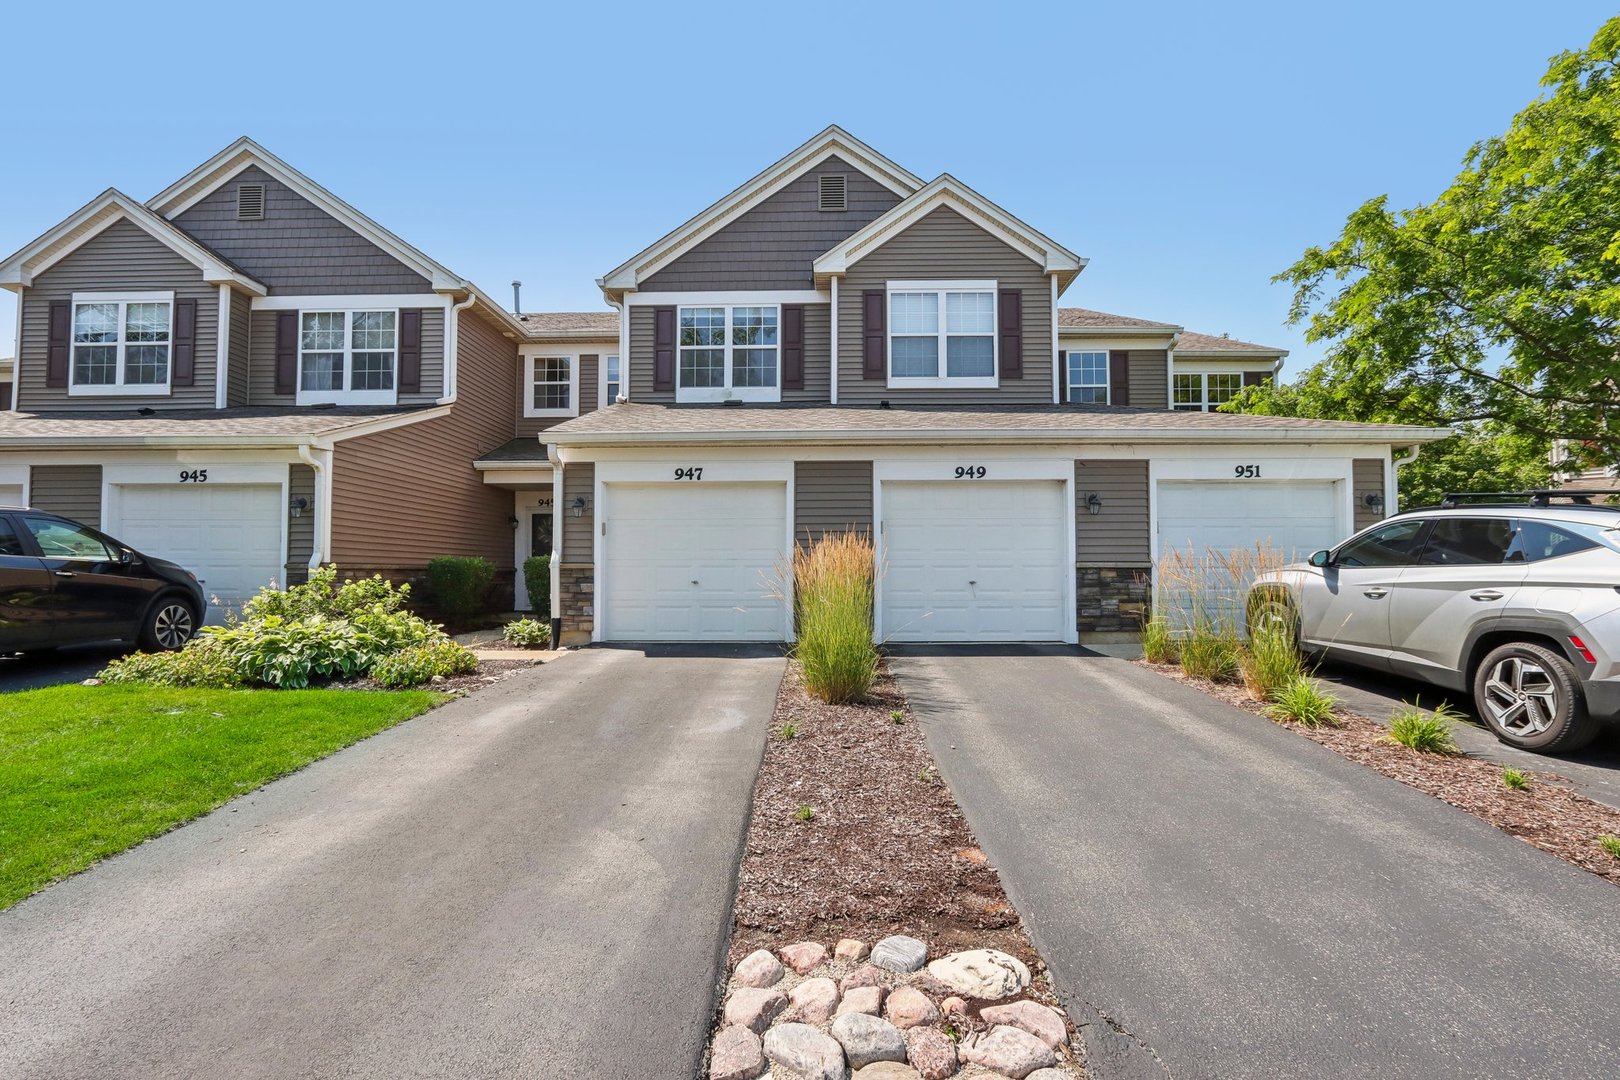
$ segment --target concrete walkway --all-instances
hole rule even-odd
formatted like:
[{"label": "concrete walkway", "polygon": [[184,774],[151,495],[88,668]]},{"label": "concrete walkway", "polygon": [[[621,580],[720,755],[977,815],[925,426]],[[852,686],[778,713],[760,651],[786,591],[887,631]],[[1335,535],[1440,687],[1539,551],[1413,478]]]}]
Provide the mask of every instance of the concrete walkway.
[{"label": "concrete walkway", "polygon": [[1128,1077],[1612,1078],[1620,1073],[1620,948],[1613,933],[1620,891],[1469,816],[1266,721],[1125,661],[1062,648],[993,651],[903,650],[893,663],[943,772],[1086,1032],[1094,1080]]},{"label": "concrete walkway", "polygon": [[784,663],[767,653],[665,655],[603,649],[571,654],[368,740],[0,913],[0,1077],[515,1077],[692,1078],[711,1017],[747,808]]}]

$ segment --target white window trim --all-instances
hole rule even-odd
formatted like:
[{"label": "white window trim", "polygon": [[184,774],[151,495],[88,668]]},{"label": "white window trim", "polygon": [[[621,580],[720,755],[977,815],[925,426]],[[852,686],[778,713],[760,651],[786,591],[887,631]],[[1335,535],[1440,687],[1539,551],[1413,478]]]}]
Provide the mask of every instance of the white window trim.
[{"label": "white window trim", "polygon": [[[579,415],[579,352],[535,346],[523,348],[524,373],[522,391],[523,416],[527,418],[552,418],[575,417]],[[562,359],[568,362],[570,407],[563,409],[540,409],[533,407],[535,363],[536,359]]]},{"label": "white window trim", "polygon": [[[999,292],[996,280],[898,280],[886,282],[885,302],[885,356],[887,383],[888,388],[995,388],[999,386]],[[938,358],[941,374],[931,377],[896,377],[892,371],[892,342],[894,337],[891,296],[895,293],[934,292],[941,296],[938,318]],[[943,374],[947,360],[947,336],[944,294],[953,292],[990,292],[992,300],[992,328],[990,334],[992,349],[993,373],[989,376],[951,376]]]},{"label": "white window trim", "polygon": [[[1171,372],[1171,411],[1213,411],[1209,396],[1209,380],[1211,376],[1224,375],[1236,375],[1239,381],[1239,393],[1243,388],[1243,379],[1244,373],[1240,368],[1231,370],[1189,371],[1184,370]],[[1175,379],[1182,376],[1196,376],[1199,380],[1200,395],[1198,408],[1193,408],[1191,403],[1180,403],[1176,401]]]},{"label": "white window trim", "polygon": [[[70,296],[68,339],[68,396],[168,396],[172,391],[175,342],[174,327],[175,293],[171,291],[146,291],[142,292],[91,292],[75,293]],[[124,339],[126,306],[133,303],[166,303],[169,308],[169,353],[165,381],[160,384],[124,384],[126,343]],[[78,305],[113,303],[119,304],[118,323],[119,338],[116,348],[116,375],[114,384],[78,384],[74,379],[76,370],[75,353],[80,344],[91,345],[96,343],[76,343],[73,339]]]},{"label": "white window trim", "polygon": [[[747,402],[780,402],[782,386],[782,320],[780,303],[744,303],[740,302],[704,303],[694,301],[680,304],[676,309],[675,380],[676,403],[708,403],[736,400]],[[723,340],[724,360],[724,385],[720,387],[682,387],[680,380],[682,351],[713,346],[682,346],[679,341],[681,311],[696,308],[721,308],[725,311]],[[777,343],[773,346],[740,346],[740,348],[770,348],[776,353],[776,385],[768,387],[734,387],[733,352],[737,348],[732,339],[733,311],[738,308],[768,308],[776,313]]]},{"label": "white window trim", "polygon": [[[297,320],[298,343],[295,374],[296,405],[326,404],[359,405],[396,404],[399,384],[400,326],[399,308],[383,305],[354,304],[340,307],[304,307],[298,309]],[[352,315],[356,312],[391,312],[394,317],[394,340],[391,388],[387,390],[352,390],[347,388],[352,378],[353,351],[352,344]],[[311,391],[303,389],[303,317],[307,314],[325,314],[338,313],[344,315],[343,375],[345,389],[334,391]]]},{"label": "white window trim", "polygon": [[[1077,385],[1072,380],[1068,361],[1076,354],[1101,354],[1104,359],[1103,380],[1101,385],[1105,392],[1102,404],[1112,404],[1112,373],[1110,351],[1101,349],[1081,348],[1064,350],[1064,360],[1062,376],[1065,389],[1065,401],[1070,404],[1099,404],[1094,402],[1077,402],[1073,396]],[[1099,384],[1080,384],[1087,389]]]}]

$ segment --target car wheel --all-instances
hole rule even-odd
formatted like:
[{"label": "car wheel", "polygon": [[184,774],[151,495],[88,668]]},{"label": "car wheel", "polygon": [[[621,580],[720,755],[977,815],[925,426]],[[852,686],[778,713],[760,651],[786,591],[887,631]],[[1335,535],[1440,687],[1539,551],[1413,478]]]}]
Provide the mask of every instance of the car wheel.
[{"label": "car wheel", "polygon": [[196,616],[189,604],[179,597],[163,597],[157,601],[147,615],[140,637],[140,646],[149,651],[173,651],[182,648],[196,633]]},{"label": "car wheel", "polygon": [[1544,753],[1562,753],[1576,750],[1590,742],[1598,730],[1587,715],[1586,701],[1574,668],[1565,657],[1539,644],[1514,643],[1492,650],[1480,664],[1474,678],[1473,699],[1479,714],[1499,740],[1519,748]]},{"label": "car wheel", "polygon": [[1280,631],[1297,650],[1299,646],[1299,619],[1297,611],[1290,600],[1275,595],[1252,599],[1247,614],[1247,630],[1252,640],[1257,634]]}]

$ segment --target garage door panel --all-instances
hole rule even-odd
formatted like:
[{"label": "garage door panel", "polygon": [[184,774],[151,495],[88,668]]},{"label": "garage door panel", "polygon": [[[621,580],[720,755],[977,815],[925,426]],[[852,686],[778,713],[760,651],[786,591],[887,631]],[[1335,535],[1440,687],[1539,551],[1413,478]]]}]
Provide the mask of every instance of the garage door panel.
[{"label": "garage door panel", "polygon": [[263,586],[283,579],[282,488],[273,484],[242,484],[234,485],[118,485],[118,520],[110,531],[120,540],[149,555],[172,561],[196,574],[210,600],[217,600],[207,617],[217,620],[226,609],[237,609]]}]

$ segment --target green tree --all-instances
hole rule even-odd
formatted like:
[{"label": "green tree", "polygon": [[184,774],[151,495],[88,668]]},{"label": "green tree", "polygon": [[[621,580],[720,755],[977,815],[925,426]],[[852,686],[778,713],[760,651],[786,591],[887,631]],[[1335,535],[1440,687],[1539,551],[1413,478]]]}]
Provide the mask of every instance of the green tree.
[{"label": "green tree", "polygon": [[[1549,450],[1554,439],[1570,439],[1580,460],[1597,463],[1620,461],[1620,85],[1617,79],[1619,16],[1605,23],[1585,50],[1555,56],[1542,83],[1546,91],[1516,116],[1505,134],[1474,145],[1453,183],[1432,203],[1392,212],[1384,195],[1351,213],[1337,242],[1312,248],[1276,279],[1294,287],[1290,322],[1307,324],[1307,340],[1327,345],[1325,359],[1301,377],[1293,407],[1331,418],[1465,425],[1465,434],[1438,454],[1449,457],[1489,447],[1509,471],[1483,474],[1482,479],[1504,479]],[[1245,393],[1235,408],[1259,412],[1284,389]]]}]

